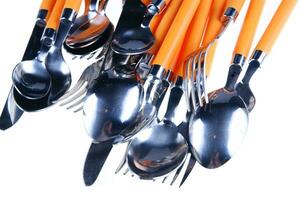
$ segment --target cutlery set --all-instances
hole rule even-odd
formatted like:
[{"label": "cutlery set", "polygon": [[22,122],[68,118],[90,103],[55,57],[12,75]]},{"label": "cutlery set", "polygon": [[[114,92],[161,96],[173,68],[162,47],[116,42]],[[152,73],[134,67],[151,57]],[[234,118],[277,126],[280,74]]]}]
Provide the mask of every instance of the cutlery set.
[{"label": "cutlery set", "polygon": [[[160,180],[165,183],[170,176],[172,186],[183,170],[183,175],[180,186],[184,183],[197,163],[206,168],[213,169],[220,167],[230,160],[239,149],[247,133],[250,114],[255,105],[255,96],[250,87],[250,80],[272,49],[272,47],[298,0],[282,0],[261,38],[250,56],[250,52],[266,0],[250,0],[241,30],[234,48],[225,86],[210,92],[207,85],[207,79],[210,74],[218,41],[223,39],[223,34],[235,21],[246,1],[242,0],[134,0],[119,1],[123,8],[116,28],[106,15],[107,0],[42,0],[33,30],[21,62],[16,65],[12,72],[12,85],[0,118],[0,129],[4,131],[14,125],[21,118],[23,113],[41,111],[57,104],[82,115],[85,129],[92,142],[87,154],[83,170],[84,182],[88,186],[95,182],[114,145],[127,143],[126,150],[115,173],[123,171],[144,180]],[[63,52],[71,56],[75,63],[84,60],[91,62],[84,69],[78,81],[71,87],[72,77],[71,73],[72,65],[65,60]],[[238,82],[241,73],[247,62],[248,66],[242,79]],[[85,6],[83,14],[78,15],[82,2]]]}]

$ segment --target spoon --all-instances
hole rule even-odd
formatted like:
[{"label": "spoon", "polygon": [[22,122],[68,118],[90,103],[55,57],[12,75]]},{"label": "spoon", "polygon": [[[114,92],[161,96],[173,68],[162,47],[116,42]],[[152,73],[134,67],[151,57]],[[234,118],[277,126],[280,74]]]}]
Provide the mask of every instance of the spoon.
[{"label": "spoon", "polygon": [[65,49],[70,53],[77,55],[83,55],[94,52],[105,44],[109,39],[113,32],[114,27],[109,19],[105,13],[105,8],[108,0],[92,0],[90,3],[90,8],[87,16],[84,15],[80,17],[75,21],[76,25],[70,30],[70,34],[67,38],[64,44]]},{"label": "spoon", "polygon": [[[162,45],[163,49],[160,49],[156,57],[159,56],[161,58],[154,59],[152,70],[142,86],[138,78],[133,69],[128,68],[132,66],[119,66],[103,74],[96,81],[88,93],[85,100],[83,112],[84,116],[84,122],[88,135],[96,142],[100,142],[99,145],[106,141],[111,140],[112,144],[121,142],[125,142],[144,127],[151,123],[156,115],[158,107],[169,85],[170,71],[165,68],[170,62],[183,40],[186,30],[194,14],[186,11],[198,6],[199,0],[190,0],[185,2],[179,12],[181,13],[174,27],[178,28],[177,32],[169,32]],[[186,16],[185,20],[181,20],[184,14]],[[110,151],[104,150],[107,156]],[[112,148],[112,145],[107,147]]]},{"label": "spoon", "polygon": [[52,45],[56,32],[56,24],[59,19],[58,15],[60,14],[63,7],[64,1],[57,1],[54,8],[54,11],[51,15],[44,34],[42,40],[41,48],[39,54],[32,60],[28,60],[20,62],[22,63],[17,64],[12,73],[12,77],[14,86],[16,90],[24,96],[30,99],[36,99],[44,97],[49,92],[51,85],[51,77],[46,67],[46,58]]},{"label": "spoon", "polygon": [[116,34],[112,42],[112,48],[116,53],[128,55],[139,54],[143,53],[150,49],[154,43],[155,39],[150,29],[150,23],[153,18],[156,14],[158,14],[169,4],[170,0],[153,0],[151,4],[148,5],[147,11],[140,26],[132,28],[118,34]]},{"label": "spoon", "polygon": [[250,60],[249,65],[245,74],[241,82],[236,85],[236,89],[237,93],[244,101],[246,105],[249,112],[251,112],[255,106],[256,101],[255,96],[252,92],[250,88],[249,83],[252,77],[257,70],[261,65],[266,55],[270,53],[271,49],[282,29],[288,17],[296,2],[297,1],[287,1],[289,2],[282,1],[282,2],[264,34],[261,39],[255,50],[251,59]]},{"label": "spoon", "polygon": [[[134,139],[130,142],[126,158],[129,169],[134,173],[139,176],[139,178],[152,180],[159,177],[165,176],[175,170],[182,166],[187,156],[189,147],[184,135],[180,132],[178,127],[186,120],[186,116],[182,114],[187,112],[187,108],[182,87],[183,82],[182,69],[185,59],[188,55],[199,47],[204,32],[207,19],[210,9],[212,1],[201,1],[198,7],[185,37],[180,55],[176,65],[175,74],[178,75],[175,84],[171,87],[169,99],[167,106],[167,110],[162,121],[158,117],[151,126],[140,131]],[[180,170],[175,173],[178,174]]]},{"label": "spoon", "polygon": [[[193,151],[194,155],[200,164],[207,168],[217,168],[229,161],[240,146],[245,136],[248,123],[248,110],[246,105],[241,97],[237,95],[234,87],[244,62],[245,58],[248,54],[260,15],[264,1],[251,1],[244,25],[237,44],[235,52],[239,54],[234,55],[234,62],[230,67],[226,84],[226,86],[209,94],[209,103],[205,108],[197,110],[197,113],[193,113],[190,123],[190,141],[193,147]],[[256,49],[265,52],[264,50],[269,50],[276,39],[277,34],[284,23],[295,1],[283,1],[275,15],[272,21],[272,25],[268,27],[259,44]],[[257,60],[261,58],[263,54],[259,55],[256,50],[251,58]],[[235,61],[235,58],[240,58],[241,58]]]},{"label": "spoon", "polygon": [[[46,27],[46,24],[53,9],[56,0],[43,0],[40,6],[33,30],[27,45],[26,49],[22,58],[22,61],[35,59],[34,58],[37,56],[41,46],[41,39]],[[13,98],[13,89],[14,87],[12,86],[9,93],[4,107],[0,117],[0,128],[1,130],[5,130],[11,127],[20,119],[23,114],[23,112],[16,104],[14,99]]]},{"label": "spoon", "polygon": [[[86,157],[84,168],[84,175],[83,173],[85,184],[88,186],[92,185],[96,181],[99,174],[110,152],[113,147],[114,142],[109,140],[107,141],[101,142],[94,140],[90,147]],[[141,2],[140,0],[132,0],[130,1],[126,1],[125,3],[120,17],[116,28],[115,33],[121,32],[127,28],[136,26],[140,24],[142,19],[145,12],[146,8]],[[119,62],[116,62],[115,56],[120,56],[115,53],[109,49],[105,56],[105,61],[102,67],[106,69],[102,75],[112,72],[115,66],[120,66],[116,63],[121,63],[119,59],[116,60]],[[91,84],[87,90],[91,92],[87,94],[85,99],[91,99],[90,95],[95,95],[91,88],[92,88],[93,84],[97,84],[97,78]],[[95,102],[91,105],[85,105],[87,106],[91,106],[93,110],[90,111],[95,113]],[[84,110],[84,121],[85,123],[85,115],[91,114]],[[128,61],[124,61],[123,63],[128,63]],[[97,116],[98,114],[94,114]],[[86,102],[83,103],[86,104]]]},{"label": "spoon", "polygon": [[[53,102],[59,98],[67,91],[70,86],[71,82],[71,78],[70,71],[63,58],[61,48],[64,41],[69,31],[78,12],[82,0],[66,0],[64,5],[64,9],[61,16],[59,26],[54,44],[50,49],[46,58],[45,64],[47,70],[51,77],[51,86],[50,90],[43,98],[35,99],[30,99],[25,97],[21,94],[15,89],[14,92],[14,97],[16,102],[21,109],[25,111],[31,112],[43,109],[53,104]],[[59,13],[55,13],[60,16],[60,11]]]}]

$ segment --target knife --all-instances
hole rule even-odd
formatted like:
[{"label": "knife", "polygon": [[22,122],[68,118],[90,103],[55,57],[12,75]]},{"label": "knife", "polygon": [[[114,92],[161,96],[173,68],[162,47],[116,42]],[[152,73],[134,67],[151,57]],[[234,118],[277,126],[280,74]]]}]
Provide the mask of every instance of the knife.
[{"label": "knife", "polygon": [[[43,33],[46,26],[47,20],[51,13],[53,8],[56,1],[57,0],[43,0],[40,6],[34,27],[30,38],[23,56],[22,61],[35,59],[34,58],[36,57],[41,45],[41,38]],[[24,111],[19,108],[16,103],[13,97],[13,85],[10,90],[4,107],[0,117],[0,128],[1,130],[5,130],[13,126],[21,117],[24,112]]]}]

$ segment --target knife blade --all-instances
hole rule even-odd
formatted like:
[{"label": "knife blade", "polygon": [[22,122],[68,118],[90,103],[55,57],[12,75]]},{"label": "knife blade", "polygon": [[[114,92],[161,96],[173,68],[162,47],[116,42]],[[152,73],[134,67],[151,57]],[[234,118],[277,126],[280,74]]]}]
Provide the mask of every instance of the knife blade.
[{"label": "knife blade", "polygon": [[86,186],[91,186],[96,180],[110,152],[113,147],[113,145],[111,141],[107,141],[107,142],[96,143],[92,143],[89,149],[85,162],[84,166],[83,175],[84,181]]}]

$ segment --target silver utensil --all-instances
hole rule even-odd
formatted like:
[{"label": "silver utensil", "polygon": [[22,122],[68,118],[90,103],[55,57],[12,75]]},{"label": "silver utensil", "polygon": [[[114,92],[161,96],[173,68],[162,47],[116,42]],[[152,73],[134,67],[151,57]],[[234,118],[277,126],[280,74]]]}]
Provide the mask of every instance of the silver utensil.
[{"label": "silver utensil", "polygon": [[170,0],[154,0],[148,5],[146,14],[145,14],[141,25],[137,26],[116,34],[112,42],[112,49],[117,53],[127,55],[139,54],[144,53],[151,48],[154,43],[155,39],[150,29],[150,24],[154,16],[162,12],[167,5],[169,4]]},{"label": "silver utensil", "polygon": [[87,13],[77,18],[74,25],[71,29],[69,35],[65,41],[64,46],[68,53],[75,55],[72,59],[79,58],[86,58],[89,60],[98,55],[98,52],[101,52],[103,47],[111,37],[114,31],[114,27],[105,13],[105,8],[107,4],[108,0],[91,0],[89,5],[89,9]]},{"label": "silver utensil", "polygon": [[[248,123],[248,107],[242,99],[233,88],[235,83],[231,83],[233,81],[227,81],[226,87],[230,86],[230,90],[226,93],[218,91],[210,94],[210,100],[208,105],[203,109],[192,117],[190,129],[191,142],[193,146],[195,157],[202,166],[209,168],[215,168],[220,166],[227,162],[239,148],[245,136]],[[297,1],[282,1],[267,29],[263,35],[252,55],[250,63],[251,67],[259,66],[265,54],[269,52],[279,33],[294,6]],[[238,73],[237,68],[232,66],[229,71],[229,80],[231,80],[233,75],[235,81],[236,73]],[[252,22],[254,22],[254,15],[252,15]],[[198,128],[199,134],[195,134]],[[227,90],[229,88],[223,88]]]},{"label": "silver utensil", "polygon": [[54,44],[50,49],[45,62],[46,67],[51,77],[51,86],[50,90],[47,95],[42,98],[36,99],[30,99],[25,97],[16,90],[14,88],[14,97],[19,107],[25,111],[31,112],[43,109],[50,106],[68,90],[70,86],[71,82],[71,76],[69,68],[66,64],[62,55],[61,47],[71,27],[76,16],[82,0],[66,0],[60,22],[56,37]]},{"label": "silver utensil", "polygon": [[206,103],[208,101],[207,93],[206,74],[207,56],[210,50],[214,45],[216,41],[220,38],[230,25],[235,21],[238,16],[241,9],[245,2],[245,0],[241,0],[237,1],[231,0],[227,1],[225,6],[225,1],[214,0],[212,4],[210,15],[204,38],[202,43],[202,47],[197,50],[187,57],[185,64],[186,68],[184,75],[184,88],[189,111],[191,111],[199,105],[203,106],[202,98],[204,97]]},{"label": "silver utensil", "polygon": [[[34,58],[36,57],[41,46],[41,39],[46,26],[47,20],[47,15],[48,17],[51,13],[55,3],[55,0],[43,0],[40,7],[33,30],[28,43],[26,49],[22,58],[22,61],[35,59]],[[4,107],[0,117],[0,128],[1,130],[5,130],[11,127],[20,119],[23,114],[23,111],[17,106],[13,97],[13,85],[10,90]]]}]

